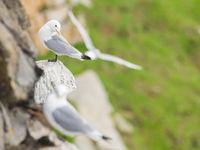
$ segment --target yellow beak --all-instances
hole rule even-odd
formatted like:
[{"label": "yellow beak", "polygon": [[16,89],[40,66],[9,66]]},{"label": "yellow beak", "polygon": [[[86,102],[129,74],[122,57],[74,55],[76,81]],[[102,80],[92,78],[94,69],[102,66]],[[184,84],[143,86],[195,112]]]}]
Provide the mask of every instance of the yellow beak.
[{"label": "yellow beak", "polygon": [[60,31],[56,30],[57,34],[60,36],[61,35]]}]

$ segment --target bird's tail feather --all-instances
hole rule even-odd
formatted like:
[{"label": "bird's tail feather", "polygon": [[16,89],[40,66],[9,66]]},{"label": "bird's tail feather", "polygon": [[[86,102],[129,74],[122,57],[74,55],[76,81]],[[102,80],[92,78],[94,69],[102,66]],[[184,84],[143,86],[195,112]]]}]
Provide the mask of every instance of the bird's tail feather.
[{"label": "bird's tail feather", "polygon": [[90,60],[92,59],[88,56],[83,54],[81,57],[81,59],[85,59]]},{"label": "bird's tail feather", "polygon": [[111,138],[103,135],[102,138],[103,140],[108,141],[113,140]]},{"label": "bird's tail feather", "polygon": [[103,140],[107,141],[111,140],[111,138],[103,135],[99,132],[97,131],[95,131],[90,133],[89,132],[88,137],[89,137],[94,140],[96,141]]}]

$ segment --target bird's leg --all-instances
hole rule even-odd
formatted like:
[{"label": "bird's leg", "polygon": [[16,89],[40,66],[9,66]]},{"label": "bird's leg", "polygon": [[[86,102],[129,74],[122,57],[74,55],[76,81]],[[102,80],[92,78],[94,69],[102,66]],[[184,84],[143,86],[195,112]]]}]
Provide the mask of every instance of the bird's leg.
[{"label": "bird's leg", "polygon": [[56,54],[55,63],[57,60],[57,56]]},{"label": "bird's leg", "polygon": [[57,60],[57,54],[55,59],[48,59],[48,62],[56,62]]},{"label": "bird's leg", "polygon": [[65,142],[67,138],[68,137],[64,135],[60,135],[59,137],[58,135],[59,140],[63,141],[64,142]]},{"label": "bird's leg", "polygon": [[74,138],[72,137],[61,134],[60,133],[58,137],[59,139],[60,140],[64,142],[66,141],[70,143],[74,143]]}]

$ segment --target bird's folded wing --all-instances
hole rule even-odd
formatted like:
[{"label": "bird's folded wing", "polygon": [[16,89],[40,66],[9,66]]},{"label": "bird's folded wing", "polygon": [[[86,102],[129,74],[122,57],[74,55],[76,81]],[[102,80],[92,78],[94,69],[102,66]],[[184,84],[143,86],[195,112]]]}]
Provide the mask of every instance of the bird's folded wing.
[{"label": "bird's folded wing", "polygon": [[76,26],[79,31],[81,35],[88,50],[92,50],[95,49],[95,48],[90,37],[88,33],[76,18],[71,10],[69,13],[69,16],[73,24]]},{"label": "bird's folded wing", "polygon": [[64,55],[68,55],[68,56],[77,58],[81,58],[82,54],[83,53],[81,53],[75,48],[68,43],[63,37],[56,34],[55,34],[53,35],[49,38],[50,39],[44,41],[45,44],[47,48],[48,48],[53,51],[57,54]]},{"label": "bird's folded wing", "polygon": [[107,54],[101,53],[98,55],[98,59],[99,58],[103,60],[111,61],[125,66],[133,69],[141,70],[143,68],[141,66],[131,63],[118,57]]},{"label": "bird's folded wing", "polygon": [[88,125],[78,114],[79,113],[74,112],[74,110],[71,110],[69,106],[69,108],[65,106],[61,107],[60,107],[56,109],[56,110],[52,112],[53,117],[57,124],[63,128],[67,131],[69,132],[84,133],[90,133],[88,132],[93,131],[93,128]]}]

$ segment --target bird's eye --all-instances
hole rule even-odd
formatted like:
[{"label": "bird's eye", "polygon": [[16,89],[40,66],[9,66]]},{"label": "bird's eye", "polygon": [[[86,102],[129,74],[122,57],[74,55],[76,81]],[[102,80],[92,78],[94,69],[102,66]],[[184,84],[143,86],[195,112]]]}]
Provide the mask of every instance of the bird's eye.
[{"label": "bird's eye", "polygon": [[54,26],[57,27],[57,25]]}]

